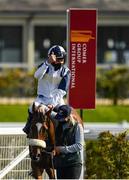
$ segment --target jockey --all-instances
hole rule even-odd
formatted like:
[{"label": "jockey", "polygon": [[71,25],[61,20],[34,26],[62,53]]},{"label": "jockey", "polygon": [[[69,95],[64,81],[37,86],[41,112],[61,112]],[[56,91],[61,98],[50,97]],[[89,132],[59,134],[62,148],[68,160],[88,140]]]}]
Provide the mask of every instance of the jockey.
[{"label": "jockey", "polygon": [[[38,68],[34,75],[35,78],[38,79],[37,96],[37,97],[35,100],[35,105],[39,106],[37,105],[43,104],[47,106],[50,105],[54,106],[65,104],[63,98],[66,94],[69,86],[71,74],[69,69],[66,65],[65,67],[66,57],[66,53],[63,47],[58,45],[53,45],[48,51],[48,59],[43,62]],[[26,125],[25,126],[23,129],[23,131],[27,134],[29,133],[32,117],[32,105],[31,105],[28,110],[29,114]]]}]

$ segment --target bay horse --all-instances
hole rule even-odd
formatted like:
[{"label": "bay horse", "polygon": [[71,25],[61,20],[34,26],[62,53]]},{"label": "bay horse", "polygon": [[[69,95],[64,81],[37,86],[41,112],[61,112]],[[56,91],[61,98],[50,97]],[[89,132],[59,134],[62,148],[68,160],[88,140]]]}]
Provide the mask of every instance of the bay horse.
[{"label": "bay horse", "polygon": [[32,171],[31,175],[36,179],[42,179],[42,175],[45,169],[50,179],[55,179],[55,174],[53,162],[53,155],[55,143],[55,134],[54,125],[52,121],[49,117],[50,110],[46,113],[44,109],[44,106],[39,105],[37,108],[34,103],[32,108],[33,116],[33,117],[29,135],[28,134],[29,150],[30,154]]}]

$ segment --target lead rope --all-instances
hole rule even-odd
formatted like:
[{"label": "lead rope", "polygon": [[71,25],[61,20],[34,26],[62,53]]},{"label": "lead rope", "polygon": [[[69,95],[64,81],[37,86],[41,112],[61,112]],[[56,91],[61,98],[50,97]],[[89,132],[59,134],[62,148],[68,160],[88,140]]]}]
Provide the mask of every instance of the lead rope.
[{"label": "lead rope", "polygon": [[56,178],[55,174],[54,163],[53,161],[54,157],[53,159],[54,156],[52,152],[51,153],[51,159],[52,167],[54,174],[54,178]]},{"label": "lead rope", "polygon": [[53,159],[54,156],[52,152],[43,151],[45,152],[45,153],[50,155],[51,157],[51,161],[52,167],[54,174],[54,179],[56,176],[55,175],[55,171]]}]

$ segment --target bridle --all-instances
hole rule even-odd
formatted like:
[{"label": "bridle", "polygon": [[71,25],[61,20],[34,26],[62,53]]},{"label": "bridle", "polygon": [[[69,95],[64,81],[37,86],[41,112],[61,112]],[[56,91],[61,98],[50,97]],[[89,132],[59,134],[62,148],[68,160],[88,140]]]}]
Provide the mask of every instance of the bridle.
[{"label": "bridle", "polygon": [[47,145],[46,141],[48,140],[48,134],[49,124],[49,120],[46,114],[42,114],[44,113],[38,111],[40,107],[39,105],[35,110],[34,112],[33,110],[33,116],[31,128],[29,136],[28,141],[30,152],[30,156],[33,161],[35,161],[39,162],[41,159],[42,152],[45,152],[46,150]]}]

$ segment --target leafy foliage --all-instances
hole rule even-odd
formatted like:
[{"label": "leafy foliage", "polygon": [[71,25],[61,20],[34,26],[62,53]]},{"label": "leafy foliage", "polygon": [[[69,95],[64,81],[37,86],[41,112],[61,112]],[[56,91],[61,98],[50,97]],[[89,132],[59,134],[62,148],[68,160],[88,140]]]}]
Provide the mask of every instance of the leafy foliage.
[{"label": "leafy foliage", "polygon": [[129,97],[129,69],[126,67],[116,67],[118,68],[103,69],[98,69],[97,74],[97,90],[98,96],[102,97],[106,97],[112,99],[114,105],[117,105],[118,101],[118,99],[121,99]]},{"label": "leafy foliage", "polygon": [[[100,68],[97,69],[97,95],[102,98],[104,97],[112,99],[114,105],[117,105],[118,99],[122,99],[127,98],[129,97],[129,68],[125,67],[121,67],[113,68],[112,67],[108,69]],[[37,89],[35,77],[33,77],[34,72],[29,72],[18,69],[14,69],[12,70],[5,70],[1,72],[0,77],[0,96],[13,97],[25,97],[36,96],[36,87]]]},{"label": "leafy foliage", "polygon": [[85,178],[90,179],[128,179],[129,177],[129,142],[127,139],[127,132],[124,132],[117,135],[113,135],[109,131],[100,133],[98,138],[97,141],[90,141],[86,142],[86,157],[85,161],[86,165],[86,169]]},{"label": "leafy foliage", "polygon": [[0,76],[0,96],[13,97],[25,97],[34,96],[36,93],[36,86],[35,84],[36,82],[33,76],[33,72],[30,73],[22,70],[16,69],[14,70],[10,70],[2,72]]}]

